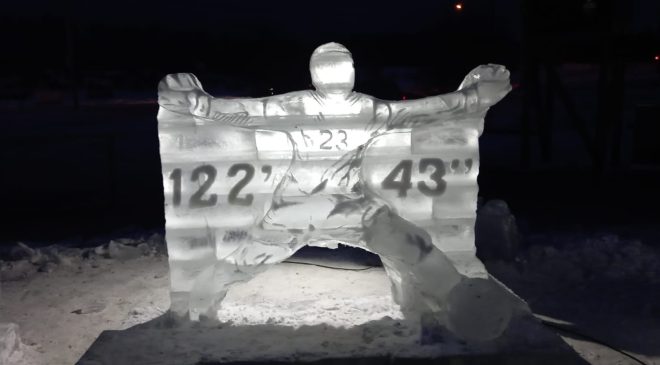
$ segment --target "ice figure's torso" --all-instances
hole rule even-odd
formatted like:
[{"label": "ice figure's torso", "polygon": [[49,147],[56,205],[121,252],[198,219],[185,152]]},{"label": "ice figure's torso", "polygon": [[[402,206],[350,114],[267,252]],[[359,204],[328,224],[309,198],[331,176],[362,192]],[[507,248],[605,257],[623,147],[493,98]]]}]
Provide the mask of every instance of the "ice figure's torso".
[{"label": "ice figure's torso", "polygon": [[260,156],[266,157],[274,153],[291,154],[291,165],[274,192],[273,202],[261,222],[262,227],[271,230],[280,228],[304,230],[308,240],[322,237],[331,231],[360,227],[362,214],[368,199],[360,182],[360,169],[366,146],[385,124],[381,120],[378,124],[374,98],[358,93],[324,95],[316,91],[309,90],[280,95],[265,102],[263,112],[270,130],[257,130],[255,134],[257,150]]}]

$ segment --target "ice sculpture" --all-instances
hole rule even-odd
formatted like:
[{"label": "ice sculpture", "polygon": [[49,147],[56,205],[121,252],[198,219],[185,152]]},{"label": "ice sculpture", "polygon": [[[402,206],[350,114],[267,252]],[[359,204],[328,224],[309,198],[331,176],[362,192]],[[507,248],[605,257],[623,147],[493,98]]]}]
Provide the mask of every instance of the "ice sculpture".
[{"label": "ice sculpture", "polygon": [[[353,58],[348,50],[338,43],[328,43],[317,48],[311,56],[310,69],[314,89],[258,98],[214,98],[205,92],[194,74],[170,74],[159,83],[159,134],[165,196],[166,228],[171,274],[172,313],[187,314],[193,321],[203,316],[214,318],[230,285],[250,278],[270,265],[283,261],[304,245],[335,247],[338,242],[378,253],[392,282],[393,297],[407,316],[432,316],[462,337],[481,339],[495,338],[506,328],[511,310],[486,275],[474,254],[474,229],[479,161],[478,140],[488,108],[510,92],[509,73],[502,65],[479,65],[466,76],[456,92],[416,100],[386,101],[352,91],[354,84]],[[444,252],[456,254],[451,260]]]}]

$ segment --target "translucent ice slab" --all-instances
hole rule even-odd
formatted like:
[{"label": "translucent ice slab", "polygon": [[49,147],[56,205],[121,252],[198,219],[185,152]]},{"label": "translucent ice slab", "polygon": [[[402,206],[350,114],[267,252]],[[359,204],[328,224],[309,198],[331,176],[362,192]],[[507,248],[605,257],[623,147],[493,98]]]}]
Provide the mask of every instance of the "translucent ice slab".
[{"label": "translucent ice slab", "polygon": [[[314,89],[258,98],[240,99],[215,98],[206,93],[194,74],[171,74],[159,83],[159,130],[171,275],[172,311],[198,320],[200,315],[215,318],[230,284],[244,280],[287,258],[304,245],[334,247],[338,241],[379,254],[391,279],[394,298],[408,316],[432,317],[461,336],[479,339],[497,338],[507,326],[511,306],[493,284],[474,255],[474,231],[479,163],[478,141],[487,109],[510,91],[509,72],[501,65],[481,65],[470,72],[455,92],[417,100],[386,101],[352,91],[354,80],[353,60],[349,50],[334,42],[316,48],[309,63]],[[460,253],[460,268],[451,258],[453,253]],[[487,297],[482,306],[474,301],[483,294]],[[465,310],[479,308],[479,317]]]}]

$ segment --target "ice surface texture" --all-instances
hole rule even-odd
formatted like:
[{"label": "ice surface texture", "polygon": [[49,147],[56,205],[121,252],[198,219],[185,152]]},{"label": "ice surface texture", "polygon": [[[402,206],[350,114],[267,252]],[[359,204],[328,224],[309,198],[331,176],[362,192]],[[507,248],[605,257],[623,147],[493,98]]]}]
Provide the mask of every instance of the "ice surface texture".
[{"label": "ice surface texture", "polygon": [[503,300],[474,254],[474,230],[479,162],[478,143],[487,109],[510,92],[509,72],[501,65],[481,65],[470,72],[455,92],[416,100],[386,101],[352,91],[354,83],[353,59],[349,51],[338,43],[328,43],[317,48],[311,56],[310,68],[314,89],[258,98],[215,98],[206,93],[194,74],[168,74],[159,85],[159,134],[165,196],[166,227],[171,273],[172,312],[189,315],[193,321],[203,315],[214,319],[230,284],[249,279],[269,266],[285,260],[304,245],[335,247],[338,242],[368,250],[379,255],[391,280],[394,298],[407,316],[432,317],[463,337],[485,339],[499,336],[506,327],[511,311]]}]

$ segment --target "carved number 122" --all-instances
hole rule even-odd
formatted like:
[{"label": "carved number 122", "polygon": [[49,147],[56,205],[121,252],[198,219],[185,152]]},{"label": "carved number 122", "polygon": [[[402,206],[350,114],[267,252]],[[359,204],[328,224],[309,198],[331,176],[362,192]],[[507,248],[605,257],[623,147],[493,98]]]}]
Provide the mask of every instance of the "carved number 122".
[{"label": "carved number 122", "polygon": [[[203,198],[205,193],[209,190],[216,178],[217,174],[216,168],[211,165],[201,165],[193,170],[191,176],[191,181],[196,182],[200,180],[200,174],[206,175],[206,179],[201,184],[196,192],[191,195],[189,202],[189,208],[201,208],[213,206],[217,204],[217,194],[209,194],[207,199]],[[244,171],[244,176],[232,187],[228,195],[228,202],[235,205],[248,206],[252,204],[254,198],[253,194],[247,194],[243,197],[239,197],[240,192],[252,179],[255,173],[255,169],[253,165],[244,163],[233,164],[228,171],[227,176],[232,177],[236,176],[240,171]],[[176,168],[170,175],[170,179],[173,180],[173,193],[172,202],[175,207],[181,205],[182,177],[182,169]],[[267,174],[266,180],[270,177],[272,170],[271,165],[264,165],[261,169],[263,173]]]}]

